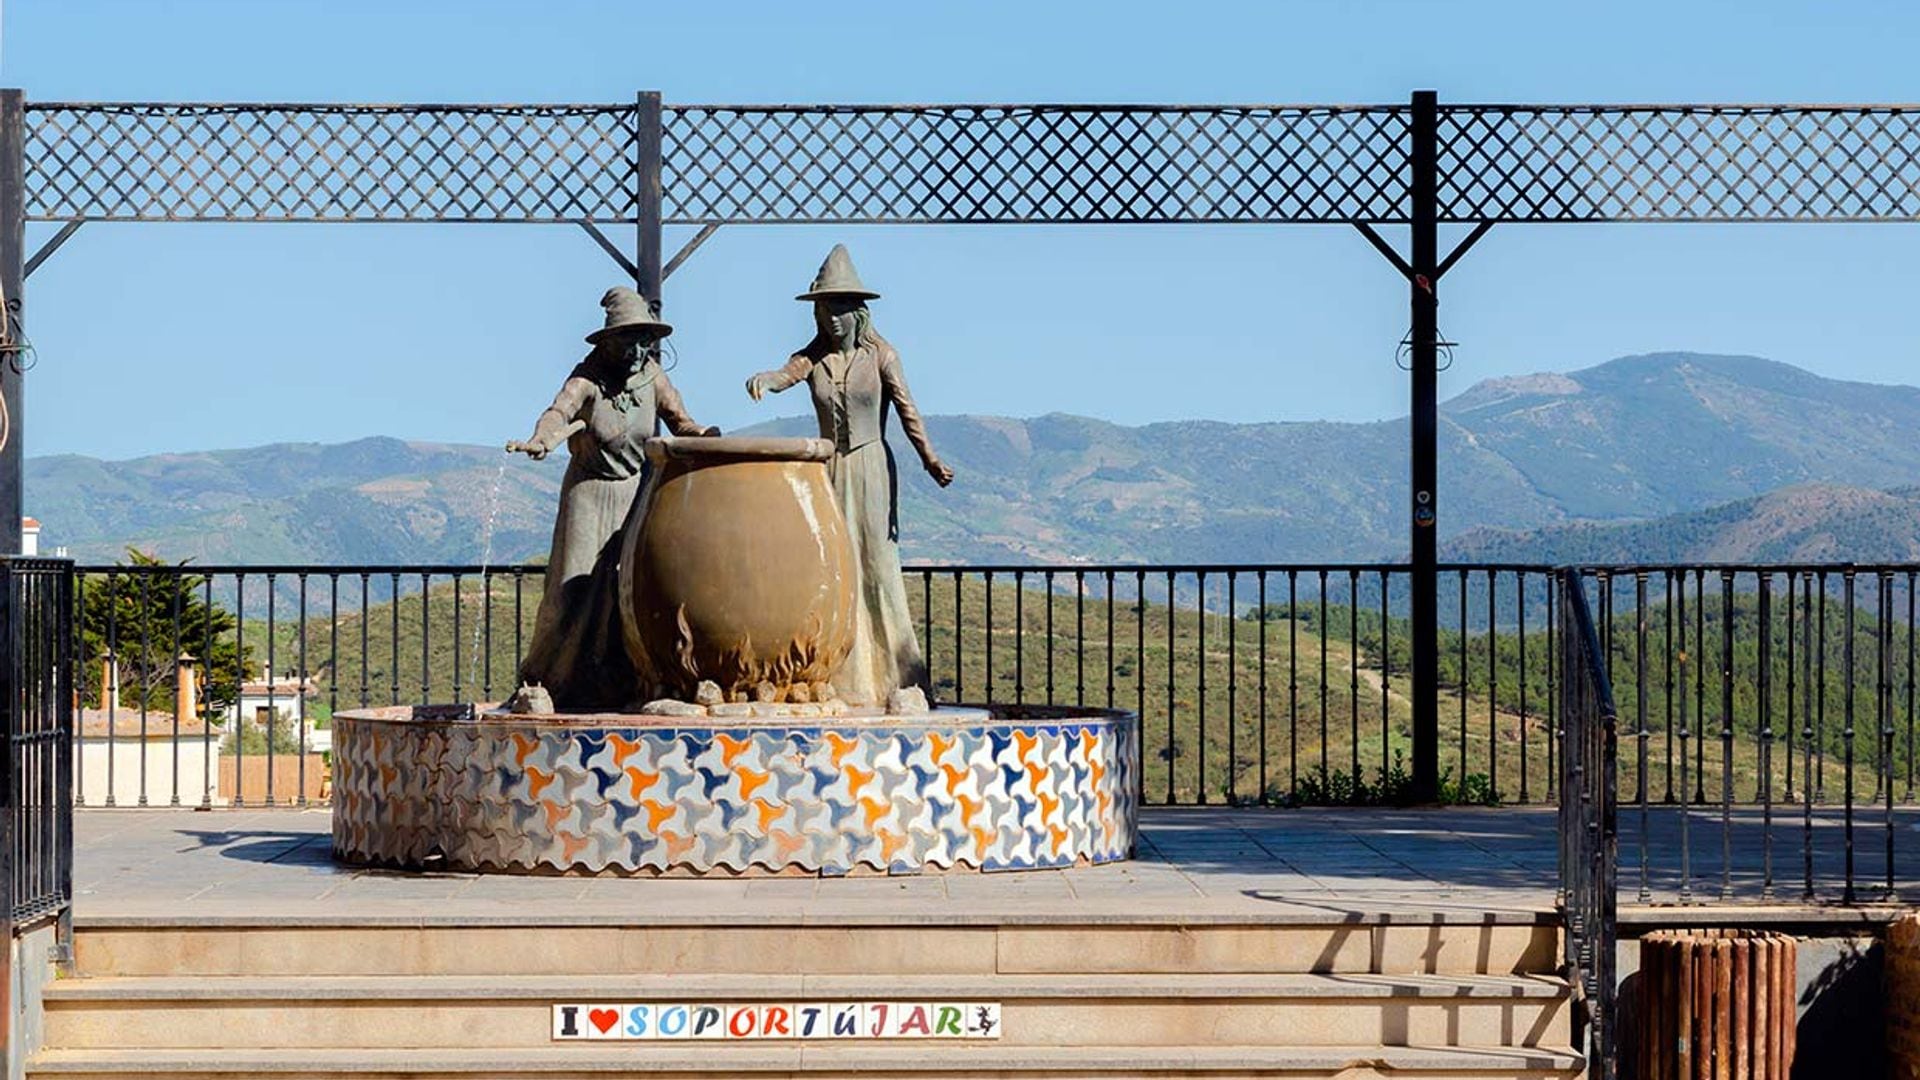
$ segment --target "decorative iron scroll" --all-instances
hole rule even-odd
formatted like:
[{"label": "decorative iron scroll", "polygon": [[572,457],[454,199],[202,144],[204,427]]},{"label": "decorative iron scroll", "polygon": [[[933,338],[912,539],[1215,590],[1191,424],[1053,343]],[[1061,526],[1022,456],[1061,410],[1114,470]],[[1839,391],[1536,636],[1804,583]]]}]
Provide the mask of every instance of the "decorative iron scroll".
[{"label": "decorative iron scroll", "polygon": [[1920,219],[1920,107],[1658,106],[1451,106],[1438,110],[1439,218],[1454,221],[1891,221]]},{"label": "decorative iron scroll", "polygon": [[[1322,222],[1405,223],[1409,218],[1410,109],[1406,106],[779,106],[677,105],[662,110],[664,217],[669,223]],[[633,222],[636,218],[638,105],[396,106],[28,103],[28,215],[40,220]],[[1920,219],[1920,109],[1894,107],[1649,106],[1443,106],[1437,111],[1440,221],[1747,221]]]}]

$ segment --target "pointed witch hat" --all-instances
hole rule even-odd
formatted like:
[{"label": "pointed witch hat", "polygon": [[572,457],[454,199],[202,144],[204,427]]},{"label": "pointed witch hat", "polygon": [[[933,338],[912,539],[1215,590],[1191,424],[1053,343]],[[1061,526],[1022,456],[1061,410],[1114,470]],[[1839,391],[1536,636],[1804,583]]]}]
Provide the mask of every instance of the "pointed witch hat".
[{"label": "pointed witch hat", "polygon": [[672,327],[655,316],[648,302],[633,289],[625,286],[615,286],[604,294],[600,302],[605,312],[605,326],[587,335],[585,341],[596,344],[613,333],[624,330],[649,329],[655,331],[657,337],[664,337],[672,333]]},{"label": "pointed witch hat", "polygon": [[876,299],[881,295],[866,288],[859,278],[844,244],[836,244],[823,263],[808,290],[795,298],[801,301],[809,301],[832,297],[849,297],[861,299]]}]

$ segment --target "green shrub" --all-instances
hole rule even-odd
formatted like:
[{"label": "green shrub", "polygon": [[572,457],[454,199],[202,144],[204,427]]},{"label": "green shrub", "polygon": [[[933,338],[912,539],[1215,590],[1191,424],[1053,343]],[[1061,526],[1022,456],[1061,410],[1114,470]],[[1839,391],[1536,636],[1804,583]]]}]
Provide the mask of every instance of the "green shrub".
[{"label": "green shrub", "polygon": [[[1362,773],[1354,774],[1317,765],[1301,777],[1294,791],[1280,795],[1275,801],[1288,806],[1338,806],[1357,807],[1404,806],[1413,804],[1414,783],[1401,751],[1396,750],[1389,765],[1378,770],[1374,781],[1369,782]],[[1481,773],[1468,774],[1464,780],[1456,782],[1450,771],[1441,778],[1437,802],[1447,805],[1498,805],[1499,800],[1489,777]]]}]

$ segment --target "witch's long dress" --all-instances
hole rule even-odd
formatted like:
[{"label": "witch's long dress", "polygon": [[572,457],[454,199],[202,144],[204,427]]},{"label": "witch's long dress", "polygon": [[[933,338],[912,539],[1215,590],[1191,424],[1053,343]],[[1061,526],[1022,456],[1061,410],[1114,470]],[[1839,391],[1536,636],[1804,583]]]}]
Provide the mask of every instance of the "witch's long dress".
[{"label": "witch's long dress", "polygon": [[622,393],[610,396],[592,376],[588,361],[577,366],[535,427],[537,439],[579,418],[587,424],[566,441],[570,459],[561,487],[541,602],[519,674],[520,682],[545,686],[559,711],[617,710],[648,694],[626,651],[619,618],[618,565],[622,533],[644,482],[648,466],[641,446],[654,433],[656,415],[677,435],[700,434],[664,372],[652,363],[629,378]]},{"label": "witch's long dress", "polygon": [[834,442],[835,455],[829,466],[834,493],[847,523],[860,579],[854,648],[835,681],[835,688],[848,702],[884,704],[891,689],[927,685],[927,671],[908,606],[897,541],[897,469],[883,434],[889,407],[898,417],[904,434],[924,458],[933,456],[923,422],[906,385],[897,353],[883,342],[856,349],[851,356],[812,349],[793,355],[770,388],[783,389],[805,379],[811,391],[821,437]]}]

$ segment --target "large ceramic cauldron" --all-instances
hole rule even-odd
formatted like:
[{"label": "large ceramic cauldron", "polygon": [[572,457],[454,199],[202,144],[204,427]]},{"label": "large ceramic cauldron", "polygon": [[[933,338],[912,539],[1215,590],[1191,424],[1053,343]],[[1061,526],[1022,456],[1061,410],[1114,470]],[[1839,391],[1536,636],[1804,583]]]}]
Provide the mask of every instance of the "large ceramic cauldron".
[{"label": "large ceramic cauldron", "polygon": [[690,701],[699,681],[712,680],[733,700],[773,694],[775,700],[816,697],[851,652],[855,625],[856,571],[845,523],[833,497],[827,467],[833,444],[814,438],[711,437],[649,440],[644,446],[653,470],[641,512],[630,521],[623,542],[620,587],[628,651],[643,674],[671,696]]}]

